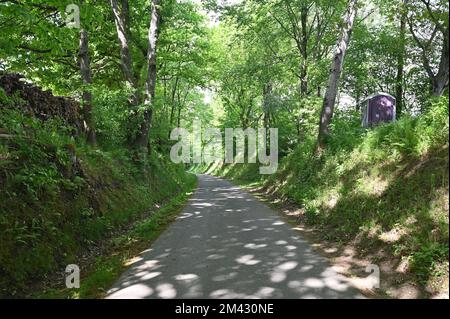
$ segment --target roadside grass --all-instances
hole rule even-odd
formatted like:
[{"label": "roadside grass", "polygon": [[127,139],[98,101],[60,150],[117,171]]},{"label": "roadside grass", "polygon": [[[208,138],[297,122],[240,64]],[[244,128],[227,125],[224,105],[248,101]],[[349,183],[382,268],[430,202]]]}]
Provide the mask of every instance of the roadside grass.
[{"label": "roadside grass", "polygon": [[185,189],[178,195],[172,198],[169,203],[163,205],[162,207],[151,213],[149,217],[137,222],[128,230],[115,237],[107,240],[111,243],[103,255],[97,257],[94,263],[85,270],[81,277],[80,285],[80,289],[69,289],[65,288],[53,289],[34,295],[33,298],[48,299],[58,299],[101,298],[105,297],[107,291],[114,283],[128,266],[130,261],[151,245],[159,236],[177,217],[185,205],[190,196],[196,188],[197,184],[197,178],[189,173]]},{"label": "roadside grass", "polygon": [[325,240],[341,244],[355,243],[361,255],[375,255],[382,252],[404,264],[407,272],[414,275],[416,282],[432,294],[437,293],[448,281],[449,216],[448,195],[449,190],[448,117],[448,98],[431,101],[428,113],[418,118],[404,118],[397,122],[380,126],[372,130],[364,130],[358,127],[358,120],[351,126],[348,120],[335,119],[328,149],[320,155],[314,154],[314,135],[281,161],[278,172],[269,176],[261,176],[258,172],[259,164],[242,164],[218,166],[209,169],[210,173],[228,178],[242,185],[262,188],[267,194],[276,196],[279,200],[294,204],[301,210],[301,221],[320,230]]}]

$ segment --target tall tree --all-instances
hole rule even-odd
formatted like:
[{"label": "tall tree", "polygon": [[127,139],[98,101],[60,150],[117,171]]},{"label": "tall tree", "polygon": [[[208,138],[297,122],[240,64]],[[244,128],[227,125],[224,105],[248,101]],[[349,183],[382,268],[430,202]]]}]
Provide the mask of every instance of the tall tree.
[{"label": "tall tree", "polygon": [[79,60],[80,69],[84,87],[82,98],[83,100],[83,116],[85,124],[85,128],[87,136],[87,142],[91,144],[96,144],[96,135],[95,131],[94,122],[92,119],[92,94],[89,87],[91,86],[92,82],[92,73],[90,64],[89,51],[89,47],[88,32],[83,27],[80,31]]},{"label": "tall tree", "polygon": [[[429,37],[423,37],[420,32],[416,29],[414,21],[414,14],[408,17],[408,22],[411,34],[421,51],[422,62],[431,83],[431,93],[435,96],[441,96],[449,84],[449,24],[448,1],[437,1],[432,3],[430,0],[420,0],[426,10],[419,15],[419,19],[427,23],[431,24],[431,30]],[[441,42],[440,56],[438,66],[433,66],[432,57],[436,47],[434,44],[436,38],[440,38]],[[412,10],[412,12],[417,11],[417,5]]]},{"label": "tall tree", "polygon": [[140,127],[136,141],[136,145],[139,147],[147,147],[150,152],[149,139],[149,134],[153,113],[153,103],[155,99],[157,71],[157,44],[159,27],[160,15],[159,0],[152,0],[151,17],[148,35],[148,49],[147,60],[148,66],[145,93],[145,99],[144,103],[145,107],[144,114],[144,119]]},{"label": "tall tree", "polygon": [[318,140],[317,147],[322,149],[325,145],[325,140],[329,133],[329,127],[331,123],[334,111],[338,89],[339,82],[344,64],[345,54],[349,44],[353,27],[354,21],[356,17],[357,11],[358,0],[349,0],[347,10],[342,29],[342,34],[340,40],[337,45],[333,59],[327,88],[324,99],[320,118]]},{"label": "tall tree", "polygon": [[139,105],[139,100],[137,86],[136,81],[134,77],[133,68],[132,58],[130,48],[130,41],[129,36],[130,32],[129,27],[129,8],[127,0],[122,0],[122,7],[120,11],[119,5],[117,0],[110,0],[111,7],[114,15],[114,19],[116,27],[120,48],[121,67],[124,75],[125,80],[129,86],[132,90],[132,99],[131,101],[132,105]]},{"label": "tall tree", "polygon": [[400,13],[400,22],[399,45],[399,49],[397,57],[397,65],[396,88],[397,117],[400,117],[402,113],[404,107],[404,103],[403,99],[404,91],[403,87],[404,85],[404,70],[405,60],[406,38],[407,8],[406,8],[408,0],[402,0],[401,8]]}]

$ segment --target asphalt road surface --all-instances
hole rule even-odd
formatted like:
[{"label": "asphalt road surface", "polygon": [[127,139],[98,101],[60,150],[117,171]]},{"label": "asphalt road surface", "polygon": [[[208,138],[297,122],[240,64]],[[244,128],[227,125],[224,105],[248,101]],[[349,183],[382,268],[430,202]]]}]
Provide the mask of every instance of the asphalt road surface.
[{"label": "asphalt road surface", "polygon": [[287,298],[291,299],[308,298],[363,298],[361,294],[347,283],[346,279],[333,270],[325,258],[314,252],[310,244],[303,239],[275,212],[249,194],[228,181],[205,175],[199,175],[199,187],[179,217],[153,244],[150,248],[142,253],[107,294],[107,298],[120,299],[138,298],[186,299],[195,298],[207,299],[220,298]]}]

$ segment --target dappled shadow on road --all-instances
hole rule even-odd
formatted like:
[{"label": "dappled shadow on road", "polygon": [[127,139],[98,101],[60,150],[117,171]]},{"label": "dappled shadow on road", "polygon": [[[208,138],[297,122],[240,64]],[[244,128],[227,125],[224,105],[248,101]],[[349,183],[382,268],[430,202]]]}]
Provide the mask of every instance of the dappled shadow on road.
[{"label": "dappled shadow on road", "polygon": [[[276,207],[295,223],[300,225],[299,231],[318,247],[324,248],[332,253],[324,252],[343,273],[351,274],[353,278],[366,277],[365,266],[370,263],[379,265],[381,272],[381,285],[380,296],[387,297],[381,293],[387,293],[394,298],[430,298],[430,291],[439,289],[440,280],[445,281],[445,276],[436,276],[437,272],[448,268],[448,144],[431,150],[417,159],[409,157],[402,160],[373,164],[371,168],[364,162],[359,162],[341,174],[333,167],[325,168],[318,160],[317,169],[310,169],[313,185],[320,185],[325,189],[311,191],[305,202],[322,202],[318,214],[307,214],[305,205],[300,201],[280,201],[280,193],[301,193],[294,188],[303,189],[292,181],[286,184],[293,189],[280,191],[279,185],[267,183],[266,187],[254,188],[254,193],[263,195],[271,205]],[[326,175],[328,184],[319,183],[314,180],[325,177]],[[320,198],[319,194],[329,193],[329,196]],[[284,179],[300,177],[293,175]],[[303,179],[308,180],[308,176],[302,175]]]},{"label": "dappled shadow on road", "polygon": [[278,216],[251,196],[228,182],[207,176],[200,176],[200,184],[198,190],[176,222],[153,244],[152,248],[142,253],[114,287],[108,292],[108,298],[303,298],[357,298],[362,296],[355,290],[345,280],[332,269],[324,258],[314,253],[310,245],[302,239]]}]

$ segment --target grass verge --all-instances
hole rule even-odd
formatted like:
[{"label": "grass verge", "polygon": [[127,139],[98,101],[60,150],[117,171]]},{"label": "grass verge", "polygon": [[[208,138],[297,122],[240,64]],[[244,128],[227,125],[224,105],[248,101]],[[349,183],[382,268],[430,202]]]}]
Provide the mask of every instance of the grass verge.
[{"label": "grass verge", "polygon": [[[135,223],[126,231],[108,240],[109,244],[101,256],[96,257],[94,262],[85,270],[81,277],[80,285],[80,289],[54,288],[34,295],[33,298],[50,299],[54,299],[103,298],[106,294],[107,290],[111,287],[127,267],[132,259],[150,246],[169,225],[173,222],[184,207],[186,202],[195,189],[197,184],[197,180],[195,176],[190,174],[184,190],[160,208],[155,211],[150,213],[148,217]],[[65,282],[62,278],[61,282]]]},{"label": "grass verge", "polygon": [[368,260],[384,269],[382,275],[393,279],[383,281],[388,287],[392,281],[398,281],[395,288],[385,287],[388,295],[395,298],[416,298],[448,295],[448,280],[449,208],[448,203],[449,181],[448,125],[448,97],[432,102],[428,113],[418,118],[405,117],[397,122],[380,126],[370,130],[362,130],[357,122],[353,124],[346,119],[335,119],[333,130],[327,149],[319,155],[314,153],[314,140],[308,140],[300,145],[287,156],[281,159],[278,171],[274,175],[266,176],[258,174],[259,165],[251,164],[221,165],[206,167],[203,171],[228,178],[240,184],[259,186],[263,192],[276,198],[278,202],[292,205],[299,223],[320,231],[322,242],[334,243],[340,251],[352,251],[352,260]]}]

